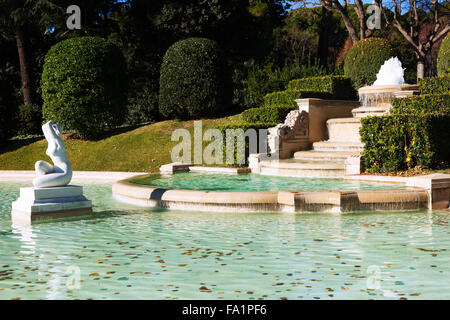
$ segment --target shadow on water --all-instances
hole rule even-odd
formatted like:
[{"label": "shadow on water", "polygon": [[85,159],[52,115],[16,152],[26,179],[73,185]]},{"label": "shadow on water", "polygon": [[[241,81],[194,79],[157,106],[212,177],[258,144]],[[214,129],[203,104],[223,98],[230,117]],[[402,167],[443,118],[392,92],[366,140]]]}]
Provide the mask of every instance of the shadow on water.
[{"label": "shadow on water", "polygon": [[[84,216],[80,216],[68,217],[46,220],[38,221],[33,222],[33,226],[41,225],[40,226],[52,223],[76,222],[83,221],[93,224],[99,223],[106,220],[111,218],[127,216],[132,215],[140,215],[152,213],[164,213],[170,210],[163,208],[146,208],[149,210],[144,210],[140,209],[136,210],[131,209],[123,210],[108,210],[96,212],[92,214]],[[10,234],[10,231],[1,231],[0,235]]]}]

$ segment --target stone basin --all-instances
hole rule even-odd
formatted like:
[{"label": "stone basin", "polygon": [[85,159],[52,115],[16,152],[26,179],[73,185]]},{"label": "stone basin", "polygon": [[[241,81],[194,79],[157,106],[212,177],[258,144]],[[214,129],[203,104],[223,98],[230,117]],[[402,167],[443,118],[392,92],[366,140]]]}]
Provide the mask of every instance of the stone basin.
[{"label": "stone basin", "polygon": [[406,96],[401,92],[407,92],[410,94],[419,89],[418,85],[406,84],[401,85],[394,85],[372,86],[368,86],[358,89],[358,93],[360,98],[361,105],[364,107],[369,107],[386,105],[390,105],[391,99],[400,96]]}]

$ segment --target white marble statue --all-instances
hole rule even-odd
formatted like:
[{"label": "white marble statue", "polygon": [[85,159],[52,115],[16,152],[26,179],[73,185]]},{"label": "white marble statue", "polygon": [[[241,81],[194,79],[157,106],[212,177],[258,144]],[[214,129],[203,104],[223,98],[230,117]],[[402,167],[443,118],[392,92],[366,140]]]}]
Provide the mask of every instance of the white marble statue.
[{"label": "white marble statue", "polygon": [[72,169],[69,161],[64,143],[60,137],[62,130],[59,124],[50,121],[42,126],[42,129],[45,137],[48,142],[48,147],[46,153],[51,159],[54,165],[42,160],[35,162],[35,169],[37,177],[32,181],[35,188],[58,187],[67,186],[70,182],[72,177]]}]

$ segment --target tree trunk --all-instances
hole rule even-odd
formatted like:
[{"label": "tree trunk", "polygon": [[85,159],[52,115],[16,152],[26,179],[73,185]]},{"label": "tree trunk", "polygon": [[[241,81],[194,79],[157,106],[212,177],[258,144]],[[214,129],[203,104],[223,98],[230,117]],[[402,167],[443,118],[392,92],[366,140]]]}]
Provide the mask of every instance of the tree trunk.
[{"label": "tree trunk", "polygon": [[422,79],[424,78],[425,70],[425,63],[424,59],[420,58],[419,58],[417,62],[417,77],[418,79]]},{"label": "tree trunk", "polygon": [[14,16],[15,26],[15,33],[18,53],[20,66],[21,80],[22,84],[23,100],[25,105],[32,104],[33,100],[33,94],[31,74],[29,63],[27,58],[25,40],[24,33],[22,27],[17,22]]},{"label": "tree trunk", "polygon": [[353,45],[360,40],[355,29],[352,24],[350,18],[347,16],[349,15],[341,14],[343,20],[345,25],[348,32]]}]

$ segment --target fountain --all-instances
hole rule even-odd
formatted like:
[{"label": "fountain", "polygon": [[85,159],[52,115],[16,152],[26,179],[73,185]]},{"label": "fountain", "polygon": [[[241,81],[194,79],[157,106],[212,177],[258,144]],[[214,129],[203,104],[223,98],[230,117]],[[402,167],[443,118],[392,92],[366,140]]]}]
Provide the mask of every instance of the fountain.
[{"label": "fountain", "polygon": [[385,61],[378,72],[376,81],[370,86],[363,87],[358,90],[358,92],[362,108],[373,108],[386,113],[391,107],[390,102],[393,97],[402,97],[413,94],[418,90],[418,86],[416,85],[405,84],[404,77],[404,69],[402,67],[401,61],[396,57],[392,57]]}]

